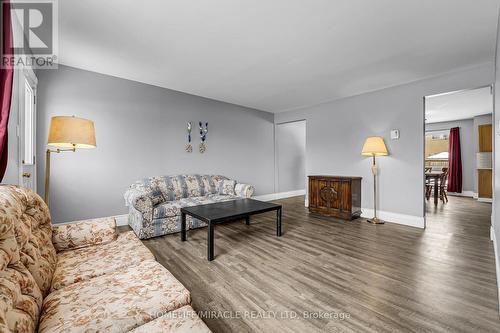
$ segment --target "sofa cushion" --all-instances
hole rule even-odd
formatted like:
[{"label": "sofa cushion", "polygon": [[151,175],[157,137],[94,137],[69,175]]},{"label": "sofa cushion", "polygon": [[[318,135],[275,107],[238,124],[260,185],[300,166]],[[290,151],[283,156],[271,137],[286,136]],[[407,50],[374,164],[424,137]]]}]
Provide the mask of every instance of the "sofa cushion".
[{"label": "sofa cushion", "polygon": [[166,202],[153,208],[153,219],[158,219],[178,216],[181,215],[181,208],[207,204],[219,202],[228,201],[237,199],[236,195],[227,195],[211,194],[213,195],[195,197],[191,197],[180,199],[179,200]]},{"label": "sofa cushion", "polygon": [[48,208],[40,196],[29,189],[10,185],[2,185],[0,188],[0,220],[2,224],[12,225],[14,229],[15,237],[19,252],[21,262],[29,271],[35,280],[43,295],[48,293],[56,263],[56,252],[51,240],[52,236],[51,220]]},{"label": "sofa cushion", "polygon": [[107,217],[105,218],[99,218],[95,219],[78,221],[67,224],[55,225],[53,228],[52,241],[58,251],[80,248],[95,245],[108,243],[116,239],[117,235],[116,230],[116,222],[114,217]]},{"label": "sofa cushion", "polygon": [[169,201],[178,200],[187,196],[187,188],[185,180],[183,175],[174,175],[170,176],[154,177],[153,183],[157,185],[161,190],[165,198]]},{"label": "sofa cushion", "polygon": [[[19,249],[16,240],[15,235],[14,224],[3,215],[0,218],[0,332],[34,332],[36,328],[43,299],[42,294],[34,278],[25,266],[21,261]],[[2,213],[6,207],[0,208]]]},{"label": "sofa cushion", "polygon": [[171,273],[158,263],[150,259],[137,265],[129,267],[115,273],[98,277],[84,282],[73,284],[53,292],[44,300],[39,328],[39,332],[88,332],[90,327],[92,332],[126,332],[152,320],[160,313],[164,313],[174,310],[190,303],[190,293]]},{"label": "sofa cushion", "polygon": [[152,205],[157,205],[162,203],[166,201],[166,199],[162,192],[158,186],[153,186],[148,194],[151,199]]},{"label": "sofa cushion", "polygon": [[232,180],[221,180],[219,183],[219,194],[226,195],[233,195],[237,194],[235,192],[236,181]]},{"label": "sofa cushion", "polygon": [[52,282],[51,292],[62,288],[68,285],[88,280],[95,277],[115,272],[129,266],[134,265],[147,260],[154,260],[154,256],[140,241],[135,235],[132,230],[119,235],[117,240],[103,245],[92,246],[71,251],[63,251],[58,254],[58,259]]},{"label": "sofa cushion", "polygon": [[207,195],[217,193],[217,182],[214,181],[213,176],[209,175],[201,175],[201,180],[203,184],[204,191],[204,195]]},{"label": "sofa cushion", "polygon": [[154,320],[129,332],[132,333],[145,333],[158,332],[181,333],[207,333],[211,332],[202,320],[198,316],[191,306],[187,305],[173,311],[169,312]]},{"label": "sofa cushion", "polygon": [[204,184],[202,180],[200,175],[183,175],[186,185],[186,191],[187,189],[186,197],[194,197],[201,196],[205,195],[205,191]]}]

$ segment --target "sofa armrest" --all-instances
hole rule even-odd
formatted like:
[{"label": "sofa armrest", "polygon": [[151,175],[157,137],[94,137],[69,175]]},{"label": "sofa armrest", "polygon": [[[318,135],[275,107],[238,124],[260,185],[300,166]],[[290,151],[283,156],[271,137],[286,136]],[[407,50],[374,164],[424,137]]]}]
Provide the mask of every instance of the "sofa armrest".
[{"label": "sofa armrest", "polygon": [[254,186],[247,184],[237,183],[235,187],[235,192],[237,196],[244,198],[249,198],[253,195],[254,191]]},{"label": "sofa armrest", "polygon": [[80,248],[95,245],[111,242],[117,238],[116,227],[116,222],[114,217],[109,217],[105,218],[101,218],[88,220],[78,221],[66,224],[52,226],[52,241],[57,251],[61,251]]}]

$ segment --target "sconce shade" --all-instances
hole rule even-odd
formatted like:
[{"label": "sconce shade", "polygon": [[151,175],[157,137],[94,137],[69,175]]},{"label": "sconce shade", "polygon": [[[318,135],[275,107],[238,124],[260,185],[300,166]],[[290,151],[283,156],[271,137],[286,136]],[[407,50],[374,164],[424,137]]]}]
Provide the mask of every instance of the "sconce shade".
[{"label": "sconce shade", "polygon": [[386,146],[382,137],[368,137],[365,142],[361,154],[367,156],[384,156],[388,155],[388,152]]},{"label": "sconce shade", "polygon": [[51,118],[51,120],[48,138],[48,145],[51,146],[65,148],[70,148],[87,149],[96,147],[95,130],[93,121],[72,116],[56,116]]}]

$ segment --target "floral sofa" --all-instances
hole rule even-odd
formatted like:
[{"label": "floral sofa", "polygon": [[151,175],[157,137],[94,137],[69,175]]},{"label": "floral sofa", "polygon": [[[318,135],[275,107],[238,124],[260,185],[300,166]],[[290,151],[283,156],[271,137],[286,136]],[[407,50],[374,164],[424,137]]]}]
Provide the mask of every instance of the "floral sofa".
[{"label": "floral sofa", "polygon": [[190,306],[190,293],[171,273],[154,260],[152,253],[143,245],[132,232],[116,234],[114,218],[97,219],[56,226],[52,225],[48,208],[41,198],[29,189],[3,184],[0,188],[0,332],[16,332],[29,333],[37,331],[41,333],[54,332],[210,332]]},{"label": "floral sofa", "polygon": [[[239,183],[226,177],[218,175],[195,175],[178,175],[151,177],[138,181],[131,185],[124,195],[125,203],[129,208],[128,223],[140,239],[145,239],[162,235],[180,232],[181,228],[181,208],[186,207],[251,197],[255,189],[251,185]],[[206,223],[188,216],[187,221],[187,230],[206,226]]]}]

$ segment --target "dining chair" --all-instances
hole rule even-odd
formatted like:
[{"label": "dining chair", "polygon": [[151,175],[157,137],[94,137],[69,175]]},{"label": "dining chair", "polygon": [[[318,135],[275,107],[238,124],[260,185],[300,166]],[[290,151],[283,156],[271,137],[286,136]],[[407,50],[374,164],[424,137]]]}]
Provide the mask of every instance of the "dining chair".
[{"label": "dining chair", "polygon": [[443,203],[447,203],[448,202],[447,191],[448,171],[448,168],[442,168],[442,173],[439,180],[439,196]]},{"label": "dining chair", "polygon": [[[429,200],[431,196],[432,192],[432,184],[430,180],[426,178],[425,181],[425,196],[427,200]],[[425,167],[425,173],[431,172],[432,171],[432,167]]]}]

